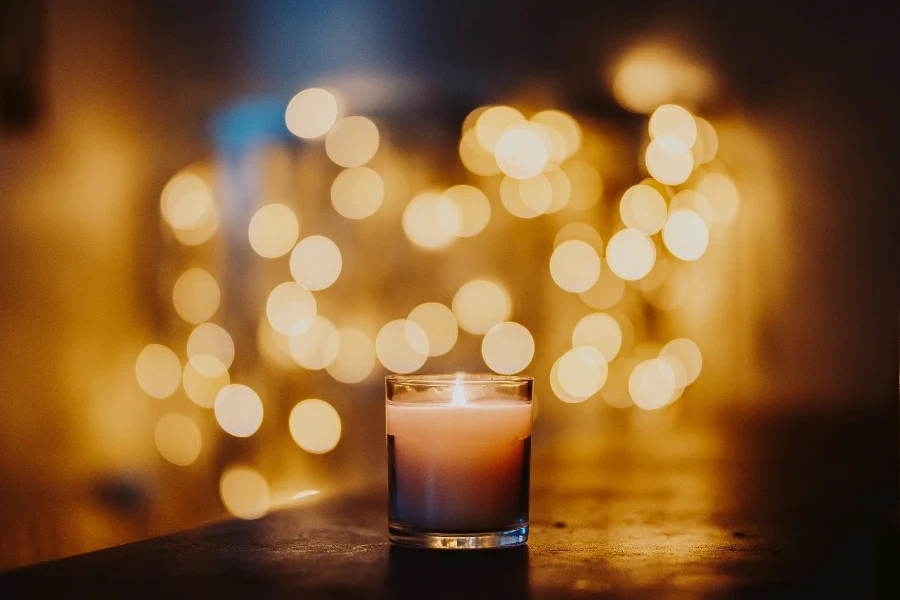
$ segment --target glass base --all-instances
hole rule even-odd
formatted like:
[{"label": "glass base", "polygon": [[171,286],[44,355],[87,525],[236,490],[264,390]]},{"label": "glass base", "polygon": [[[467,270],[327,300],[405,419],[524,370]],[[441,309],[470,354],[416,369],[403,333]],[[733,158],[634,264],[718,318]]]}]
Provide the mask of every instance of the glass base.
[{"label": "glass base", "polygon": [[389,534],[391,542],[404,546],[418,548],[445,549],[484,549],[514,547],[524,545],[528,538],[528,525],[501,531],[482,533],[433,533],[409,529],[395,524],[389,524]]}]

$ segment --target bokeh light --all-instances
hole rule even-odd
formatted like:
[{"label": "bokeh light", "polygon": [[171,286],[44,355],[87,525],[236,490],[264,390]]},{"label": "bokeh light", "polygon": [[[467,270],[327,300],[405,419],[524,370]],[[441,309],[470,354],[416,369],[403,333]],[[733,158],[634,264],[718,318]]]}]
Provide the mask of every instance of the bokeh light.
[{"label": "bokeh light", "polygon": [[687,261],[696,260],[702,256],[708,246],[709,236],[706,224],[700,215],[689,209],[677,209],[667,218],[663,233],[663,240],[667,249],[677,258]]},{"label": "bokeh light", "polygon": [[[595,348],[587,346],[579,346],[568,351],[559,359],[557,365],[557,379],[562,390],[567,396],[575,401],[582,401],[596,394],[605,383],[608,372],[608,365],[602,353]],[[565,401],[574,401],[561,398]]]},{"label": "bokeh light", "polygon": [[528,179],[534,177],[540,173],[548,163],[549,155],[545,141],[541,137],[534,129],[519,125],[504,131],[494,147],[494,153],[498,166],[507,176],[517,179]]},{"label": "bokeh light", "polygon": [[476,120],[474,130],[476,140],[483,150],[493,154],[496,146],[504,132],[511,126],[524,122],[526,118],[517,110],[507,106],[495,106],[482,111]]},{"label": "bokeh light", "polygon": [[638,364],[638,361],[625,357],[620,357],[609,363],[607,379],[599,394],[607,404],[615,408],[626,408],[634,405],[629,389],[630,378],[633,371]]},{"label": "bokeh light", "polygon": [[198,246],[210,240],[218,229],[219,223],[219,216],[218,209],[214,206],[212,210],[204,217],[203,221],[194,228],[188,229],[173,228],[172,232],[177,240],[184,245],[189,246]]},{"label": "bokeh light", "polygon": [[173,464],[180,466],[187,466],[193,463],[200,454],[202,443],[201,434],[199,429],[192,419],[184,415],[176,413],[170,413],[162,416],[157,423],[154,437],[157,450],[164,459]]},{"label": "bokeh light", "polygon": [[462,226],[462,220],[460,210],[452,200],[440,194],[426,192],[416,196],[405,207],[402,218],[402,227],[407,237],[415,244],[423,248],[434,250],[443,248],[449,245],[455,238]]},{"label": "bokeh light", "polygon": [[229,384],[221,389],[216,398],[214,408],[215,416],[218,423],[223,430],[236,437],[248,437],[254,434],[260,427],[263,417],[263,407],[259,396],[249,387],[239,384]]},{"label": "bokeh light", "polygon": [[554,238],[554,248],[567,241],[572,240],[579,240],[584,242],[591,246],[598,254],[602,254],[603,250],[602,238],[595,228],[586,223],[580,222],[573,222],[565,225],[559,230]]},{"label": "bokeh light", "polygon": [[215,203],[211,187],[200,174],[190,169],[185,169],[171,178],[164,188],[161,197],[161,208],[164,219],[169,223],[174,230],[194,231],[202,227],[210,218],[215,209]]},{"label": "bokeh light", "polygon": [[[232,338],[225,329],[218,325],[211,323],[206,323],[196,326],[188,338],[187,347],[187,354],[190,359],[202,355],[211,356],[218,360],[226,369],[230,367],[234,358],[234,344]],[[202,364],[197,368],[202,370]]]},{"label": "bokeh light", "polygon": [[318,138],[327,133],[335,123],[338,113],[337,99],[329,91],[319,88],[310,88],[300,92],[294,96],[288,104],[285,114],[285,120],[288,130],[298,137],[307,139]]},{"label": "bokeh light", "polygon": [[227,368],[220,360],[213,356],[205,354],[200,354],[189,359],[184,368],[182,383],[186,394],[192,402],[204,408],[212,408],[219,393],[224,387],[230,383],[230,378]]},{"label": "bokeh light", "polygon": [[487,225],[490,219],[491,213],[490,203],[484,193],[477,188],[467,185],[456,185],[444,191],[442,195],[456,205],[460,218],[460,225],[456,235],[460,237],[471,237],[481,232]]},{"label": "bokeh light", "polygon": [[260,208],[251,219],[249,226],[249,241],[251,246],[256,253],[265,258],[277,258],[289,252],[296,242],[299,234],[299,222],[294,212],[284,204],[270,204]]},{"label": "bokeh light", "polygon": [[558,212],[567,206],[571,198],[572,192],[571,183],[568,176],[564,170],[559,168],[549,171],[546,175],[550,182],[552,190],[552,200],[550,206],[546,209],[545,213],[554,213]]},{"label": "bokeh light", "polygon": [[138,383],[142,390],[152,397],[161,399],[169,397],[177,390],[181,377],[181,364],[176,354],[168,347],[158,344],[149,344],[143,348],[136,359],[135,372]]},{"label": "bokeh light", "polygon": [[[582,133],[581,128],[573,117],[566,113],[558,110],[546,110],[538,113],[531,117],[531,121],[538,123],[553,130],[558,133],[564,144],[562,155],[562,159],[556,160],[556,162],[572,156],[580,149],[582,141]],[[552,153],[555,160],[558,157],[555,148]]]},{"label": "bokeh light", "polygon": [[712,209],[714,220],[718,222],[728,222],[734,219],[737,214],[740,202],[737,187],[728,177],[719,173],[708,173],[701,178],[696,187],[696,191],[703,195],[708,201]]},{"label": "bokeh light", "polygon": [[473,280],[461,286],[455,295],[452,302],[452,309],[461,328],[470,333],[478,335],[487,333],[490,328],[497,324],[508,320],[511,314],[512,306],[509,294],[503,287],[496,283],[486,280]]},{"label": "bokeh light", "polygon": [[220,289],[214,277],[205,270],[198,268],[191,268],[184,272],[175,282],[172,295],[174,307],[179,316],[189,323],[198,324],[210,319],[218,309],[220,301]]},{"label": "bokeh light", "polygon": [[534,338],[527,328],[516,322],[504,322],[496,325],[488,331],[482,341],[481,353],[485,362],[490,369],[499,374],[514,374],[520,372],[526,368],[533,358],[535,350]]},{"label": "bokeh light", "polygon": [[675,185],[683,183],[688,179],[694,167],[693,158],[689,148],[679,139],[672,136],[660,136],[653,139],[648,146],[645,155],[645,161],[647,169],[651,176],[662,184]]},{"label": "bokeh light", "polygon": [[363,219],[370,216],[376,212],[382,204],[385,194],[385,186],[383,178],[373,169],[366,167],[354,167],[343,170],[335,179],[331,188],[331,201],[336,211],[341,215],[350,219]]},{"label": "bokeh light", "polygon": [[329,403],[319,399],[308,399],[300,402],[292,409],[289,418],[289,428],[291,436],[300,448],[313,454],[323,454],[333,450],[340,440],[342,428],[339,414]]},{"label": "bokeh light", "polygon": [[651,239],[643,231],[628,228],[621,230],[614,234],[607,245],[606,254],[607,262],[610,268],[618,277],[627,281],[634,281],[640,279],[648,274],[652,268],[656,259],[656,249]]},{"label": "bokeh light", "polygon": [[320,235],[314,235],[303,239],[296,246],[290,255],[290,272],[295,281],[308,290],[321,290],[329,287],[336,281],[340,274],[343,262],[340,250],[334,242],[328,238]]},{"label": "bokeh light", "polygon": [[329,375],[339,382],[348,383],[356,383],[365,379],[374,369],[376,362],[375,346],[367,335],[361,331],[351,328],[343,328],[333,333],[325,340],[325,347],[338,346],[338,351],[334,359],[326,368]]},{"label": "bokeh light", "polygon": [[556,284],[565,291],[577,293],[589,290],[596,282],[601,272],[601,260],[596,250],[586,242],[579,240],[569,240],[562,243],[554,249],[550,261],[550,270],[551,276]]},{"label": "bokeh light", "polygon": [[262,475],[254,469],[242,466],[236,466],[228,469],[222,473],[219,484],[220,497],[224,506],[233,516],[248,520],[257,519],[265,515],[270,508],[271,498],[268,483]]},{"label": "bokeh light", "polygon": [[651,138],[666,136],[674,137],[682,142],[687,149],[691,148],[697,139],[698,135],[697,123],[689,111],[679,106],[672,104],[665,104],[657,108],[653,113],[649,121],[649,131]]},{"label": "bokeh light", "polygon": [[612,361],[618,354],[622,344],[622,333],[618,323],[613,317],[604,313],[595,313],[584,316],[575,326],[572,336],[572,347],[587,346],[593,347],[602,352],[607,362]]},{"label": "bokeh light", "polygon": [[619,207],[622,220],[626,227],[640,230],[648,235],[652,235],[660,231],[665,223],[667,212],[666,202],[662,195],[655,189],[647,185],[639,184],[628,189],[623,196]]},{"label": "bokeh light", "polygon": [[593,308],[598,309],[606,309],[616,305],[622,299],[625,289],[625,281],[616,275],[611,268],[601,268],[600,274],[594,285],[586,291],[579,293],[579,296],[584,303]]},{"label": "bokeh light", "polygon": [[684,208],[692,210],[702,217],[708,229],[712,227],[714,220],[712,208],[705,196],[693,190],[683,190],[676,194],[669,204],[669,214],[680,208]]},{"label": "bokeh light", "polygon": [[697,132],[697,141],[694,146],[695,154],[695,160],[701,164],[705,164],[710,162],[716,157],[718,150],[718,136],[712,124],[708,121],[699,117],[695,117]]},{"label": "bokeh light", "polygon": [[641,362],[635,367],[630,376],[629,383],[629,392],[635,404],[645,410],[655,410],[667,404],[672,397],[676,389],[675,374],[668,363],[657,358],[652,358]]},{"label": "bokeh light", "polygon": [[441,303],[429,302],[418,306],[409,313],[408,320],[418,325],[426,333],[429,344],[429,356],[440,356],[450,351],[457,341],[458,333],[458,326],[456,318],[451,309]]},{"label": "bokeh light", "polygon": [[429,342],[427,334],[417,323],[404,319],[399,319],[390,322],[383,326],[376,337],[375,346],[376,354],[379,360],[385,368],[396,373],[407,373],[415,371],[423,365],[429,354]]},{"label": "bokeh light", "polygon": [[327,133],[325,144],[326,153],[333,162],[342,167],[357,167],[365,164],[374,157],[378,149],[379,143],[379,134],[376,124],[367,118],[359,116],[352,116],[341,119],[335,123]]},{"label": "bokeh light", "polygon": [[572,209],[581,211],[589,209],[598,203],[602,196],[603,190],[602,180],[597,170],[585,161],[574,159],[565,162],[560,167],[565,173],[570,183],[570,196],[567,206]]},{"label": "bokeh light", "polygon": [[674,357],[681,363],[685,371],[686,380],[685,385],[690,385],[696,380],[701,371],[703,361],[701,352],[696,343],[687,338],[677,338],[667,343],[660,351],[660,357]]},{"label": "bokeh light", "polygon": [[550,207],[553,200],[553,188],[549,178],[540,173],[528,179],[517,179],[510,177],[506,177],[502,180],[500,190],[501,202],[508,211],[515,216],[525,219],[533,218],[545,213]]},{"label": "bokeh light", "polygon": [[672,74],[666,63],[652,53],[637,49],[626,55],[617,66],[613,82],[613,92],[616,99],[621,106],[632,112],[646,114],[673,97],[675,85]]},{"label": "bokeh light", "polygon": [[275,287],[268,297],[266,307],[266,313],[270,324],[277,331],[288,336],[302,332],[311,327],[315,319],[317,312],[316,300],[308,289],[295,282],[285,282]]},{"label": "bokeh light", "polygon": [[281,369],[288,370],[297,366],[290,354],[289,343],[289,337],[274,330],[267,319],[261,319],[258,324],[256,337],[257,347],[263,359],[271,365]]},{"label": "bokeh light", "polygon": [[326,340],[338,330],[331,321],[321,316],[317,316],[313,324],[308,330],[289,337],[288,342],[289,353],[293,360],[300,366],[310,370],[320,370],[325,368],[335,360],[340,350],[340,344],[326,344]]},{"label": "bokeh light", "polygon": [[460,159],[466,168],[477,175],[488,176],[499,174],[501,171],[492,151],[489,151],[482,147],[478,140],[474,129],[464,134],[460,141],[459,148]]}]

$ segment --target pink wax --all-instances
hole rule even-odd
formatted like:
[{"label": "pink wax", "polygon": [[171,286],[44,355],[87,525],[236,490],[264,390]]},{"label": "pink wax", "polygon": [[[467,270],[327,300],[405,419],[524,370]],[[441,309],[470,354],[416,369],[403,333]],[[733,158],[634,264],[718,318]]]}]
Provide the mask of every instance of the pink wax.
[{"label": "pink wax", "polygon": [[416,402],[387,403],[386,408],[386,425],[388,438],[391,482],[390,520],[393,525],[425,531],[451,533],[472,533],[502,530],[527,524],[532,408],[530,403],[498,399],[481,399],[468,404]]}]

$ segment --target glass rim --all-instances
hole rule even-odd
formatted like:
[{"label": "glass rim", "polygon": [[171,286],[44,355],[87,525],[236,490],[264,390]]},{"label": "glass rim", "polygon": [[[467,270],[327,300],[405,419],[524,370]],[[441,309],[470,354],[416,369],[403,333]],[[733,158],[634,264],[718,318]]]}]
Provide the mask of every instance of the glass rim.
[{"label": "glass rim", "polygon": [[445,385],[452,383],[465,386],[482,385],[500,385],[505,384],[520,385],[535,382],[533,377],[521,375],[503,375],[492,373],[440,373],[436,374],[393,374],[385,377],[386,383],[405,385],[417,385],[421,386],[434,385]]}]

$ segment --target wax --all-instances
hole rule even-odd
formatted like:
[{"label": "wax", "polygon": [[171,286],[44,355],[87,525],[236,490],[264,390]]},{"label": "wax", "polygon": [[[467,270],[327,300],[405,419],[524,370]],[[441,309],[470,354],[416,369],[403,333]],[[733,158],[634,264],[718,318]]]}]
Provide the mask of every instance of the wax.
[{"label": "wax", "polygon": [[468,403],[387,403],[386,422],[390,463],[390,523],[417,530],[446,533],[477,533],[513,528],[527,523],[532,404],[501,399],[481,399]]}]

